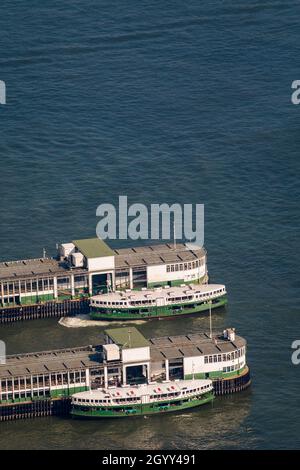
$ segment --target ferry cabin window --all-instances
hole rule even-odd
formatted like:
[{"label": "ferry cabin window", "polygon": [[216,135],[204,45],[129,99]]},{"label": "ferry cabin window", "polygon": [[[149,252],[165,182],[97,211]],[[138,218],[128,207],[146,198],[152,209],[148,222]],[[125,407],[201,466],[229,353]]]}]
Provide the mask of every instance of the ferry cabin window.
[{"label": "ferry cabin window", "polygon": [[170,265],[166,265],[166,270],[167,272],[171,272],[195,269],[204,264],[204,261],[202,260],[195,260],[197,261],[186,263],[178,263]]}]

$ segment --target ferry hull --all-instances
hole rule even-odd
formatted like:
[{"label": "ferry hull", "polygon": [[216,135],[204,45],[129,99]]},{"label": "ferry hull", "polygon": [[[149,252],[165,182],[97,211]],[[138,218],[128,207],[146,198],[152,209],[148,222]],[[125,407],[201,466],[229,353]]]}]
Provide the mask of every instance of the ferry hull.
[{"label": "ferry hull", "polygon": [[214,394],[211,392],[200,397],[194,398],[184,402],[174,403],[164,402],[152,404],[139,404],[127,406],[114,407],[113,409],[99,409],[91,407],[88,409],[83,409],[79,406],[72,406],[71,415],[76,418],[115,418],[134,417],[150,415],[159,415],[172,412],[177,412],[197,407],[210,402],[214,399]]},{"label": "ferry hull", "polygon": [[[157,307],[153,308],[150,312],[143,313],[142,309],[140,313],[131,313],[129,309],[125,311],[112,311],[107,309],[105,312],[92,308],[90,314],[91,319],[96,320],[114,321],[118,320],[119,321],[136,320],[140,320],[157,319],[192,315],[197,313],[204,312],[209,310],[209,303],[203,303],[194,306],[193,308],[189,307],[182,306],[182,309],[175,310],[169,307]],[[220,298],[215,300],[211,305],[212,309],[218,308],[227,305],[227,298],[228,297],[224,296]]]}]

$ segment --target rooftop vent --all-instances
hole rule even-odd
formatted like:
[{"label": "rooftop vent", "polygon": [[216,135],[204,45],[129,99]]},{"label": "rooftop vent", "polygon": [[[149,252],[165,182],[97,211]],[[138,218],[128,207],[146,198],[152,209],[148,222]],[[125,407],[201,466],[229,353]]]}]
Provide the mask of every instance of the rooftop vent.
[{"label": "rooftop vent", "polygon": [[235,341],[235,328],[227,328],[229,329],[225,329],[223,332],[224,339],[225,339],[229,341]]}]

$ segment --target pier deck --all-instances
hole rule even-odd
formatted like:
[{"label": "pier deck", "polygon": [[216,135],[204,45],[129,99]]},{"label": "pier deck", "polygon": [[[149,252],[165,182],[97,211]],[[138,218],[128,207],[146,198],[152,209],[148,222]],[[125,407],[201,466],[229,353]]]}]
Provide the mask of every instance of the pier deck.
[{"label": "pier deck", "polygon": [[[68,414],[71,394],[78,392],[113,385],[119,385],[128,379],[126,368],[138,367],[143,365],[143,361],[139,363],[139,353],[131,346],[136,355],[129,363],[124,362],[122,353],[118,360],[106,360],[103,345],[107,336],[103,336],[102,344],[29,353],[11,355],[7,357],[5,364],[0,364],[0,420],[6,420],[37,416],[45,416],[53,414]],[[244,359],[246,342],[242,337],[236,335],[233,341],[224,338],[223,333],[215,334],[212,340],[207,333],[196,333],[192,334],[151,338],[139,346],[143,350],[149,346],[150,368],[151,373],[149,377],[152,381],[161,380],[190,379],[195,374],[195,378],[212,378],[216,395],[222,395],[240,391],[248,387],[251,381],[249,371]],[[241,368],[235,367],[231,373],[223,373],[223,364],[241,363]],[[216,367],[217,362],[220,362],[219,372],[212,372]],[[130,333],[132,338],[134,328],[130,327]],[[105,335],[112,330],[106,330]]]}]

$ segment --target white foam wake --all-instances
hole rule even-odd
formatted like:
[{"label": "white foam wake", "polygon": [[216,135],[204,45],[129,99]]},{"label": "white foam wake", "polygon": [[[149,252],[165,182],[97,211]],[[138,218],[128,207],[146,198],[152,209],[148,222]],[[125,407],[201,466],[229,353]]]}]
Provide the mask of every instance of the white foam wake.
[{"label": "white foam wake", "polygon": [[146,322],[145,320],[128,321],[124,322],[120,321],[109,321],[91,320],[88,315],[79,315],[75,317],[61,317],[58,323],[62,326],[69,328],[80,328],[85,327],[98,326],[98,327],[111,325],[118,324],[131,323],[138,324],[142,324]]}]

